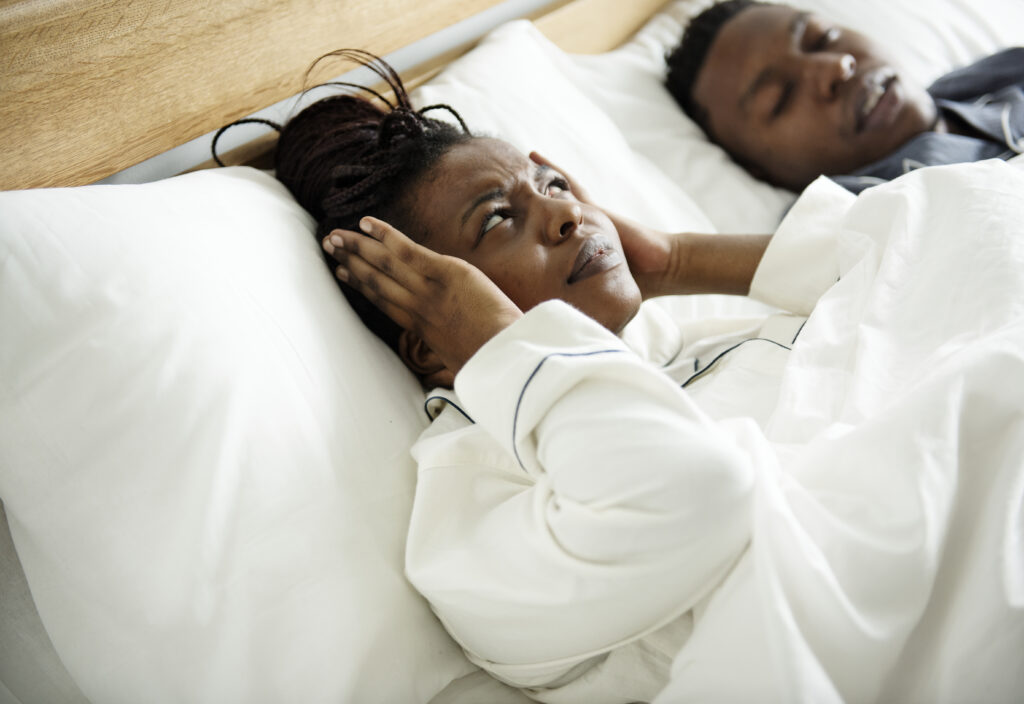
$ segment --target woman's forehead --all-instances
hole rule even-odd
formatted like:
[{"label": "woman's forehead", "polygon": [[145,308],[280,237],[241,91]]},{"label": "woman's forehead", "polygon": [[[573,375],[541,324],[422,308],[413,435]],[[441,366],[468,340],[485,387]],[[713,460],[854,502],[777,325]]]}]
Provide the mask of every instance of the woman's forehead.
[{"label": "woman's forehead", "polygon": [[516,148],[504,141],[490,138],[477,138],[468,142],[456,145],[441,159],[431,181],[434,187],[428,189],[435,198],[441,192],[459,199],[476,199],[481,193],[497,190],[512,191],[517,185],[537,182],[540,174],[549,168],[537,164]]},{"label": "woman's forehead", "polygon": [[528,168],[532,163],[527,156],[510,144],[502,140],[491,138],[476,138],[459,144],[451,148],[441,160],[442,166],[452,170],[460,171],[462,177],[477,175],[482,176],[500,172],[513,172]]}]

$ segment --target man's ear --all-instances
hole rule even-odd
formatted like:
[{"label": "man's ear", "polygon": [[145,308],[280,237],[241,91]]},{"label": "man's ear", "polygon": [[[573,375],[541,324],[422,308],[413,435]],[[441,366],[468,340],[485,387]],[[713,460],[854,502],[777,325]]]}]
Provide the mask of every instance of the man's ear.
[{"label": "man's ear", "polygon": [[399,355],[408,368],[416,374],[424,385],[430,387],[442,387],[450,389],[454,388],[454,375],[444,364],[433,350],[416,333],[403,329],[398,341],[398,349]]}]

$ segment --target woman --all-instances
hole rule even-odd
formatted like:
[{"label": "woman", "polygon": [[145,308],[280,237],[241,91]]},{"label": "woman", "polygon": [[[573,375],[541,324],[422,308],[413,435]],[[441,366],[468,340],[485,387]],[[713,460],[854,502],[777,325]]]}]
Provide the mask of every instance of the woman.
[{"label": "woman", "polygon": [[[433,423],[412,449],[420,468],[406,554],[406,573],[474,663],[543,701],[650,702],[666,684],[675,657],[674,691],[699,701],[772,690],[779,701],[799,695],[872,700],[928,602],[950,519],[949,487],[918,467],[917,448],[874,442],[878,426],[863,422],[865,441],[845,429],[837,453],[824,463],[809,451],[810,469],[784,475],[810,477],[816,512],[798,513],[776,483],[782,460],[761,431],[784,388],[792,425],[775,415],[776,430],[791,428],[791,442],[839,417],[848,428],[858,413],[890,413],[889,376],[870,369],[861,388],[857,369],[833,372],[832,339],[844,340],[843,350],[872,350],[873,337],[853,338],[857,323],[815,328],[809,374],[782,388],[783,370],[809,311],[838,277],[836,223],[854,198],[833,183],[818,182],[805,193],[773,237],[656,233],[598,209],[568,176],[542,158],[429,117],[413,110],[397,77],[385,64],[359,52],[341,52],[369,63],[392,86],[396,103],[382,108],[354,95],[326,98],[297,115],[280,132],[277,175],[313,215],[346,294],[366,323],[434,390],[427,401]],[[640,301],[659,295],[702,292],[747,294],[794,312],[760,320],[679,326]],[[916,391],[900,398],[934,445],[948,442],[959,413]],[[904,364],[909,367],[959,333],[948,318],[935,336],[914,329]],[[857,486],[815,488],[824,465],[856,462]],[[785,660],[798,674],[771,665],[781,644],[816,658]],[[902,272],[883,287],[885,312],[892,308],[894,286],[915,272]],[[1016,315],[1012,306],[995,316],[989,302],[984,315],[999,323]],[[976,327],[977,311],[966,307],[958,319]],[[827,648],[831,634],[842,632],[842,649]],[[960,378],[956,384],[989,384],[987,377]],[[745,679],[722,674],[742,662]],[[814,584],[813,600],[793,585]],[[883,485],[887,511],[875,511]],[[879,451],[866,460],[858,454],[863,446]],[[938,278],[947,284],[962,266]],[[888,541],[902,545],[895,560]]]}]

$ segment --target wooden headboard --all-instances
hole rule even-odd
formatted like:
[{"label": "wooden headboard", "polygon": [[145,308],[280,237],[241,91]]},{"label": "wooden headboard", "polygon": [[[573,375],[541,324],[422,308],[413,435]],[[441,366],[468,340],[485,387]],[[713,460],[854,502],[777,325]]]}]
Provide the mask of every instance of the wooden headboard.
[{"label": "wooden headboard", "polygon": [[[228,2],[147,0],[0,0],[0,145],[0,190],[88,184],[166,151],[299,92],[304,73],[314,59],[337,48],[354,47],[384,55],[497,4],[502,0],[232,0]],[[592,53],[613,49],[638,29],[666,0],[555,0],[532,17],[543,33],[569,52]],[[413,82],[435,72],[469,46],[449,50],[402,77]]]}]

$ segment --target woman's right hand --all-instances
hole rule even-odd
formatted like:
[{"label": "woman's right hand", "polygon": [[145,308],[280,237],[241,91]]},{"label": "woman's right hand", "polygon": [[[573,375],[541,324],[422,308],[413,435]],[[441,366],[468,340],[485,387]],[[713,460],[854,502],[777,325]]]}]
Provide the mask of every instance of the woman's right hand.
[{"label": "woman's right hand", "polygon": [[490,339],[522,316],[522,312],[499,288],[476,267],[458,258],[439,254],[414,242],[397,229],[376,218],[364,217],[359,224],[365,234],[340,229],[332,231],[323,242],[324,249],[340,263],[334,272],[338,278],[362,294],[401,327],[419,336],[438,356],[453,375]]},{"label": "woman's right hand", "polygon": [[682,239],[686,235],[672,235],[654,230],[609,211],[595,202],[590,195],[571,175],[537,152],[531,152],[529,158],[536,163],[548,167],[561,174],[566,180],[574,197],[581,202],[599,209],[609,218],[616,229],[631,272],[638,285],[645,300],[652,297],[677,293],[685,277],[681,271],[676,270],[680,264]]}]

